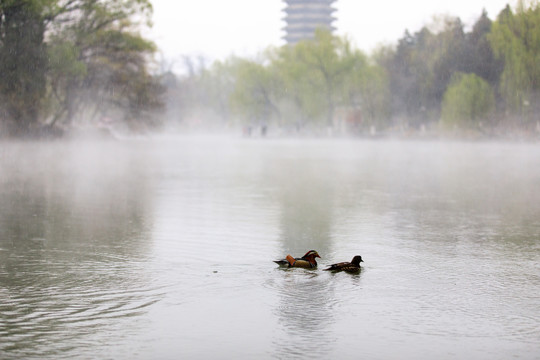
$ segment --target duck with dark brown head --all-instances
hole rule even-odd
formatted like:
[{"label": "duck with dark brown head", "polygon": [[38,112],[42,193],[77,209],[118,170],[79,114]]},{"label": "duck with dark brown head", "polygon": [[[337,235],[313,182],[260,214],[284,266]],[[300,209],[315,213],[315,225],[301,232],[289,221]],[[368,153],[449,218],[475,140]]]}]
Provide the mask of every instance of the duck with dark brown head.
[{"label": "duck with dark brown head", "polygon": [[326,271],[331,271],[338,272],[343,271],[351,273],[358,272],[361,270],[360,263],[363,262],[362,257],[359,255],[355,255],[357,256],[354,256],[351,262],[342,262],[330,265],[328,268],[324,269]]}]

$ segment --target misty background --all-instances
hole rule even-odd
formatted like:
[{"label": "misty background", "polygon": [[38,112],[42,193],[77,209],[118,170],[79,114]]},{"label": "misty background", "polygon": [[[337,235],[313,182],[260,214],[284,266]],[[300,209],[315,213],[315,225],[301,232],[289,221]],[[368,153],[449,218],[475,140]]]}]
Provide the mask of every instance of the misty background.
[{"label": "misty background", "polygon": [[148,1],[3,1],[0,11],[0,124],[2,137],[58,137],[83,133],[116,137],[120,134],[145,134],[162,131],[243,131],[246,135],[256,128],[259,134],[292,135],[415,136],[485,138],[537,138],[540,131],[538,116],[539,96],[538,37],[539,6],[537,1],[519,1],[503,8],[491,19],[485,11],[469,25],[457,17],[435,14],[430,22],[418,29],[403,29],[403,34],[395,43],[379,46],[367,52],[355,46],[355,41],[347,35],[335,35],[320,28],[314,39],[294,45],[268,46],[255,55],[243,57],[234,55],[216,61],[201,55],[186,54],[172,58],[164,56],[154,42],[144,35],[152,20],[152,3]]}]

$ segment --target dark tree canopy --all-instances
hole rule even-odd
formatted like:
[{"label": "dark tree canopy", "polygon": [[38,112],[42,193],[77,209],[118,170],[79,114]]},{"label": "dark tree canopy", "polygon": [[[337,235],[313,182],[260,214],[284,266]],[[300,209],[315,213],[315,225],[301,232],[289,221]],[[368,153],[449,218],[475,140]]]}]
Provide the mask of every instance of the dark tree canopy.
[{"label": "dark tree canopy", "polygon": [[4,124],[10,134],[20,136],[53,127],[68,128],[75,123],[91,124],[104,118],[126,121],[130,124],[144,123],[149,121],[152,112],[161,106],[160,98],[162,89],[157,78],[149,73],[149,60],[156,49],[153,43],[143,38],[139,33],[140,26],[149,20],[152,9],[149,0],[0,0],[0,73],[3,80],[0,85],[0,125]]}]

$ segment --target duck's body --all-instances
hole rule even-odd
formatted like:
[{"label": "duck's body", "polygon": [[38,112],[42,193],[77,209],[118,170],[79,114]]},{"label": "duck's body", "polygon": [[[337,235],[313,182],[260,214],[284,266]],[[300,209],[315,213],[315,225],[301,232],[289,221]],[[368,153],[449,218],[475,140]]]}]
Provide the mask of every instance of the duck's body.
[{"label": "duck's body", "polygon": [[309,250],[305,255],[300,258],[295,258],[288,254],[285,259],[273,261],[281,266],[291,267],[312,268],[316,268],[317,266],[316,257],[320,258],[319,254],[314,250]]},{"label": "duck's body", "polygon": [[363,262],[362,257],[358,255],[354,256],[351,262],[342,262],[330,265],[328,268],[324,269],[326,271],[333,271],[337,272],[341,271],[350,272],[359,272],[361,268],[360,266],[360,262]]}]

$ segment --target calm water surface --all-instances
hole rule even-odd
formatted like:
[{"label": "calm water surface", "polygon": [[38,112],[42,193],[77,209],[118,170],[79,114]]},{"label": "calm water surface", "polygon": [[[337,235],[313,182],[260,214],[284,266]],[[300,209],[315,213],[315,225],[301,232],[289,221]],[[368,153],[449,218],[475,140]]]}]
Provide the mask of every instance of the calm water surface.
[{"label": "calm water surface", "polygon": [[[252,359],[256,358],[477,359],[540,359],[540,145],[534,144],[457,143],[343,140],[257,140],[216,137],[176,138],[94,143],[0,143],[0,359]],[[297,256],[315,248],[321,256],[319,270],[280,270],[272,261],[290,253]],[[334,274],[321,271],[322,266],[350,259],[358,253],[366,260],[360,275]]]}]

